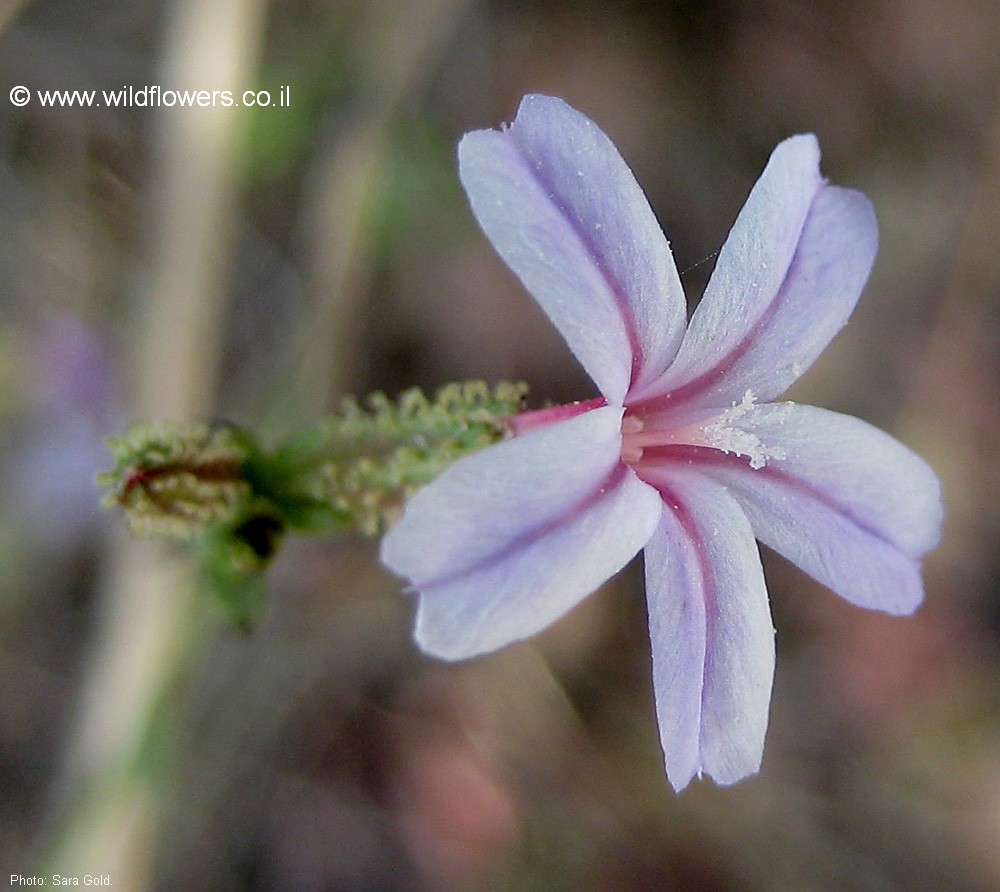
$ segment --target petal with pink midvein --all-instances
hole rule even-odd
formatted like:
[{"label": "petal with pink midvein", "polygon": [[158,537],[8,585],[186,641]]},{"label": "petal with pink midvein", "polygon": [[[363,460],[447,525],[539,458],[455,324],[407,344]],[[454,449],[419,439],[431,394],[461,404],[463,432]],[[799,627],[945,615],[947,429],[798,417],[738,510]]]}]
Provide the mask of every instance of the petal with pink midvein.
[{"label": "petal with pink midvein", "polygon": [[716,482],[689,471],[670,469],[654,474],[666,502],[660,523],[645,551],[646,581],[656,706],[668,778],[677,791],[685,787],[693,777],[706,773],[722,784],[731,784],[760,769],[775,661],[773,628],[759,555],[750,525],[737,503]]},{"label": "petal with pink midvein", "polygon": [[918,559],[937,544],[941,534],[942,508],[940,485],[932,469],[919,457],[889,435],[856,418],[810,406],[771,404],[752,408],[738,422],[783,458],[771,458],[763,468],[753,470],[744,459],[702,447],[662,451],[678,464],[692,463],[726,486],[748,515],[756,537],[854,604],[895,614],[910,614],[924,597]]},{"label": "petal with pink midvein", "polygon": [[646,544],[663,508],[659,496],[620,461],[622,409],[603,407],[500,444],[456,463],[411,499],[401,521],[383,540],[382,559],[391,569],[410,578],[419,597],[416,638],[426,652],[452,660],[469,657],[530,636],[554,621],[626,564]]},{"label": "petal with pink midvein", "polygon": [[497,251],[546,312],[609,403],[621,404],[630,385],[651,382],[669,365],[682,338],[686,320],[685,299],[669,246],[638,183],[611,141],[593,122],[560,100],[532,94],[524,98],[512,126],[500,131],[485,130],[466,134],[459,146],[460,177],[478,221]]},{"label": "petal with pink midvein", "polygon": [[748,389],[762,402],[777,397],[808,368],[850,317],[867,279],[877,250],[877,226],[870,202],[859,192],[826,185],[818,171],[818,148],[813,136],[799,136],[780,144],[749,198],[721,252],[720,259],[673,365],[651,386],[630,396],[629,402],[658,399],[663,405],[724,406],[741,399]]}]

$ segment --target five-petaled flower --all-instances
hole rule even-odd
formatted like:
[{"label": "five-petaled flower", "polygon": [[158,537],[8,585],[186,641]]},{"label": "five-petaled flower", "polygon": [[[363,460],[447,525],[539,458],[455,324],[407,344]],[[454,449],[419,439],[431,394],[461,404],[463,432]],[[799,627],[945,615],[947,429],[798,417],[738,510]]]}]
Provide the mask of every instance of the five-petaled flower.
[{"label": "five-petaled flower", "polygon": [[703,299],[686,325],[685,299],[669,247],[637,182],[610,140],[593,122],[557,99],[532,94],[523,100],[514,123],[503,130],[467,133],[459,145],[460,174],[475,216],[498,252],[549,316],[604,397],[512,418],[513,438],[459,461],[414,496],[382,545],[383,562],[410,580],[419,597],[415,637],[425,652],[448,659],[468,658],[530,636],[555,621],[644,549],[656,708],[668,777],[678,791],[703,772],[728,785],[760,768],[774,666],[774,635],[756,537],[855,605],[896,614],[912,613],[923,597],[918,558],[938,543],[942,512],[938,478],[920,458],[886,434],[855,418],[808,406],[773,402],[813,361],[846,322],[868,277],[877,247],[877,227],[870,203],[861,193],[830,185],[819,174],[819,147],[814,135],[794,136],[777,146],[722,249]]}]

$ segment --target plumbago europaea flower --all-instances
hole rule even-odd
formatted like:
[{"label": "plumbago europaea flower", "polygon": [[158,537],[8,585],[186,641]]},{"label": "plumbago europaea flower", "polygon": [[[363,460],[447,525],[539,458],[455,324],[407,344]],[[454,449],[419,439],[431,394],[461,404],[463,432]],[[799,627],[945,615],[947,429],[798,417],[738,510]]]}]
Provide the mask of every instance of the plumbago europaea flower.
[{"label": "plumbago europaea flower", "polygon": [[552,623],[644,550],[655,701],[668,779],[678,791],[703,773],[726,785],[755,772],[761,763],[775,661],[774,633],[756,538],[855,605],[901,615],[913,612],[923,598],[919,558],[938,543],[942,514],[939,484],[934,472],[903,444],[860,420],[815,407],[773,402],[809,366],[848,319],[867,279],[878,247],[872,206],[861,193],[827,184],[819,172],[819,147],[814,135],[793,136],[777,146],[726,241],[702,300],[687,325],[684,295],[668,244],[637,182],[611,141],[593,122],[558,99],[531,94],[508,128],[467,133],[459,145],[460,177],[483,232],[555,324],[603,397],[513,417],[511,438],[457,462],[414,496],[381,547],[384,563],[410,580],[417,595],[416,640],[425,652],[450,660],[474,657],[530,636]]}]

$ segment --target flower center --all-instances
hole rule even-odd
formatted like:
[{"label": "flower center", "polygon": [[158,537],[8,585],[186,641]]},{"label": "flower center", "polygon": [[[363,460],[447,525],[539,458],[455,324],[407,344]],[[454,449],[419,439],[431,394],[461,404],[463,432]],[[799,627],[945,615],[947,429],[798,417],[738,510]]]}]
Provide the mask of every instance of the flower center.
[{"label": "flower center", "polygon": [[663,413],[644,416],[627,411],[622,423],[622,460],[633,466],[650,461],[652,449],[662,456],[662,451],[656,447],[687,446],[700,446],[716,449],[726,454],[733,454],[747,458],[752,469],[764,468],[768,460],[781,460],[787,456],[780,446],[767,446],[754,430],[756,420],[753,411],[756,397],[748,389],[741,401],[722,411],[702,414],[695,418],[680,419],[676,413]]}]

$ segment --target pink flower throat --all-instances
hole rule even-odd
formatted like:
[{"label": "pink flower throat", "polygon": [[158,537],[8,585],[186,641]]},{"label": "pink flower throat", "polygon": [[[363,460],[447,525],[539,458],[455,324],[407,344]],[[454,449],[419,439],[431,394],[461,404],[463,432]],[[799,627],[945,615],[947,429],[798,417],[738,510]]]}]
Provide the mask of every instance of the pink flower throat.
[{"label": "pink flower throat", "polygon": [[[709,409],[688,413],[674,411],[645,413],[643,404],[626,408],[622,423],[622,461],[639,471],[644,463],[663,459],[663,447],[690,446],[705,447],[747,458],[752,469],[760,469],[769,461],[786,458],[785,451],[778,447],[765,445],[753,428],[754,394],[747,390],[742,401],[724,409]],[[607,405],[603,397],[590,400],[521,413],[509,419],[507,423],[515,437]],[[654,448],[656,453],[654,458],[648,454]]]}]

